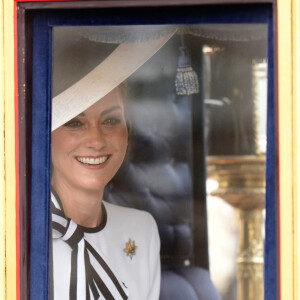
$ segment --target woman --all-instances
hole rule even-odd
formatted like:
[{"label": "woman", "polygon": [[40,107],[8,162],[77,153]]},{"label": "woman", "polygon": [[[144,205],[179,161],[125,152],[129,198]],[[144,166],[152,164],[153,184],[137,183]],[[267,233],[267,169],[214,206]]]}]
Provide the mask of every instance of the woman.
[{"label": "woman", "polygon": [[162,46],[174,33],[163,37],[137,44],[121,45],[106,59],[80,80],[53,98],[52,123],[52,199],[53,295],[54,299],[112,299],[155,300],[159,298],[160,278],[159,240],[157,227],[153,218],[148,213],[127,208],[123,208],[107,203],[102,200],[105,187],[119,169],[125,157],[128,141],[128,133],[124,111],[123,95],[118,85],[131,74]]}]

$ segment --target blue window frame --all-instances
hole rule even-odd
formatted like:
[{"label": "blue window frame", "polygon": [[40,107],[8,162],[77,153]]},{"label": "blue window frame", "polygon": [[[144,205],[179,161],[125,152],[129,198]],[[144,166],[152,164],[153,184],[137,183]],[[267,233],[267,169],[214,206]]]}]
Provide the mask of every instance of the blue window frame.
[{"label": "blue window frame", "polygon": [[30,299],[47,299],[49,291],[49,270],[50,242],[49,219],[50,170],[51,165],[50,154],[51,130],[51,79],[52,57],[52,38],[51,34],[53,26],[110,25],[159,24],[211,24],[215,23],[234,24],[264,23],[268,25],[268,88],[267,163],[266,216],[265,265],[265,274],[264,279],[266,300],[276,299],[277,286],[276,269],[278,264],[277,257],[277,199],[278,195],[277,188],[277,165],[276,100],[274,94],[274,56],[273,9],[271,4],[253,4],[251,5],[203,5],[163,7],[154,7],[150,9],[143,7],[80,9],[61,9],[37,10],[32,12],[33,28],[33,68],[32,75],[33,79],[32,94],[32,140],[31,211],[30,269]]}]

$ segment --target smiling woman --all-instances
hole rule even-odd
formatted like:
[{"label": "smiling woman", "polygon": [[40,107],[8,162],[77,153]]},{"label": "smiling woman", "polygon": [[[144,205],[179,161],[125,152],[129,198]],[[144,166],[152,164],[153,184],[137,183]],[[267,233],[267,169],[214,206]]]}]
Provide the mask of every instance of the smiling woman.
[{"label": "smiling woman", "polygon": [[[54,29],[54,54],[52,114],[52,176],[51,180],[52,190],[51,200],[52,204],[53,299],[142,299],[155,300],[159,298],[160,282],[160,259],[159,255],[160,243],[156,223],[149,213],[134,209],[118,207],[102,200],[105,187],[114,176],[122,164],[127,150],[128,134],[123,98],[124,92],[121,83],[154,54],[173,35],[174,31],[162,32],[157,26],[148,38],[118,45],[103,60],[103,44],[90,39],[91,27],[87,31],[81,30],[76,39],[72,39],[70,44],[65,41],[69,34],[74,33],[74,29]],[[98,35],[104,34],[98,29]]]},{"label": "smiling woman", "polygon": [[[124,108],[122,99],[118,89],[115,89],[108,94],[89,108],[57,129],[52,132],[52,162],[53,166],[52,183],[53,187],[61,197],[66,215],[81,225],[89,225],[96,226],[99,219],[99,211],[93,206],[99,204],[99,197],[101,198],[103,194],[104,188],[118,170],[124,158],[126,152],[128,136],[126,123],[124,115]],[[88,190],[90,197],[88,204],[94,204],[90,207],[91,213],[86,215],[87,220],[81,220],[82,214],[80,209],[79,216],[74,217],[78,211],[78,207],[87,208],[87,203],[85,195]],[[90,201],[93,192],[95,201]]]}]

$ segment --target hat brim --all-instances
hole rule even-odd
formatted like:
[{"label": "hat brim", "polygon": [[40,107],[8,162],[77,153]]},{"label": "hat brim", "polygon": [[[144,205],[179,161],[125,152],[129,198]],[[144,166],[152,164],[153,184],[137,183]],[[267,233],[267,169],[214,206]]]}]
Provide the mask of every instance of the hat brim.
[{"label": "hat brim", "polygon": [[120,44],[108,57],[85,76],[70,87],[56,96],[52,100],[52,131],[53,131],[88,108],[118,86],[138,69],[156,53],[175,33],[176,29],[173,31],[161,37],[141,42],[125,43]]}]

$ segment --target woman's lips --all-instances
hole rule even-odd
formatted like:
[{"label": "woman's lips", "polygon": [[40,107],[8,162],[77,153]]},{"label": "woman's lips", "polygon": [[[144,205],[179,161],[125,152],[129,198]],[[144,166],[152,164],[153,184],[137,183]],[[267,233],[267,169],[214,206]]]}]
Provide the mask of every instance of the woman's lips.
[{"label": "woman's lips", "polygon": [[76,157],[76,160],[83,164],[88,165],[94,166],[103,164],[108,160],[109,156],[110,155],[104,155],[106,156],[94,157]]}]

